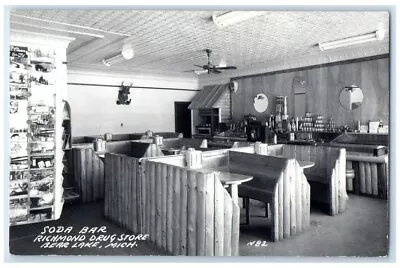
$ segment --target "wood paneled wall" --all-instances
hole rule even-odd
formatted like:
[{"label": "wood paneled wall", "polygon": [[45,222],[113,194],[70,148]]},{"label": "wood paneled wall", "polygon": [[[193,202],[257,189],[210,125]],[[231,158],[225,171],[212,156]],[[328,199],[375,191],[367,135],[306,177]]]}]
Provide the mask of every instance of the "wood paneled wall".
[{"label": "wood paneled wall", "polygon": [[[288,112],[290,116],[294,116],[294,89],[299,80],[305,80],[306,98],[306,110],[314,114],[318,114],[323,115],[326,119],[332,117],[338,127],[347,124],[354,128],[358,119],[363,124],[367,124],[369,120],[376,121],[382,119],[384,124],[388,124],[389,118],[389,58],[376,59],[335,65],[277,74],[268,74],[246,78],[238,79],[239,87],[237,92],[232,94],[233,116],[233,120],[242,120],[244,116],[250,113],[257,116],[257,119],[264,121],[275,111],[275,102],[276,96],[281,95],[288,96]],[[339,103],[339,95],[344,86],[352,85],[353,84],[358,85],[363,90],[364,98],[362,105],[358,108],[352,111],[345,110]],[[259,93],[263,93],[269,98],[269,105],[267,111],[261,114],[255,111],[253,104],[253,99]]]},{"label": "wood paneled wall", "polygon": [[231,95],[229,91],[230,90],[226,90],[221,96],[216,105],[216,107],[220,108],[221,120],[221,122],[225,122],[231,120],[230,108],[231,104],[231,100],[230,99]]}]

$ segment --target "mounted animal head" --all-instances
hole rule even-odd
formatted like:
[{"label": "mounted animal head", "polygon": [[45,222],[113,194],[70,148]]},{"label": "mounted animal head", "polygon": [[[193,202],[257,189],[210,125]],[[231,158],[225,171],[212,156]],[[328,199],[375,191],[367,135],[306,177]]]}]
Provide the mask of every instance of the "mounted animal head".
[{"label": "mounted animal head", "polygon": [[129,99],[130,89],[132,87],[133,83],[131,82],[122,82],[121,85],[121,87],[118,92],[118,98],[116,102],[117,105],[128,105],[131,103],[131,99]]}]

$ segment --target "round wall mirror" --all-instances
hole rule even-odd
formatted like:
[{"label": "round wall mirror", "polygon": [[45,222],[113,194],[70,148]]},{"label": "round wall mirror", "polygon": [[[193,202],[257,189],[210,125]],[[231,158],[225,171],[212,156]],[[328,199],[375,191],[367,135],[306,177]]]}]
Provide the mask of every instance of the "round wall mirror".
[{"label": "round wall mirror", "polygon": [[268,99],[266,95],[261,93],[259,93],[254,99],[254,107],[257,112],[261,113],[267,110],[268,106]]},{"label": "round wall mirror", "polygon": [[363,98],[363,93],[361,89],[357,86],[356,85],[352,85],[342,89],[339,98],[341,106],[347,110],[353,110],[357,108],[362,104]]}]

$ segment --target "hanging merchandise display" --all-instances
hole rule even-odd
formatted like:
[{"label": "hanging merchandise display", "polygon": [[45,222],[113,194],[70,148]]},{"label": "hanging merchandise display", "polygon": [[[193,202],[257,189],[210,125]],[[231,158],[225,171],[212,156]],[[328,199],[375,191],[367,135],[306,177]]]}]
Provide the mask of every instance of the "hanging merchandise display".
[{"label": "hanging merchandise display", "polygon": [[9,130],[10,152],[9,201],[10,225],[24,224],[59,219],[63,204],[62,195],[63,191],[62,184],[63,179],[62,174],[63,165],[61,161],[63,153],[61,146],[60,124],[58,106],[63,96],[62,89],[55,81],[65,81],[66,72],[62,72],[66,68],[62,65],[63,55],[57,55],[57,48],[27,43],[21,32],[11,34],[11,41],[9,57],[10,68],[9,79],[10,108],[9,112],[10,132]]}]

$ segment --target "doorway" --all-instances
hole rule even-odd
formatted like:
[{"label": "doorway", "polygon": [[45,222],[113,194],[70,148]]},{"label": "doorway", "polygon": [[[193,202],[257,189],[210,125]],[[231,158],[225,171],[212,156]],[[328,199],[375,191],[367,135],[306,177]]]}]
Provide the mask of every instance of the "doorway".
[{"label": "doorway", "polygon": [[179,133],[183,133],[183,137],[187,138],[191,138],[192,133],[191,132],[192,123],[191,120],[191,111],[188,107],[190,104],[190,102],[176,102],[174,103],[175,107],[175,132]]}]

